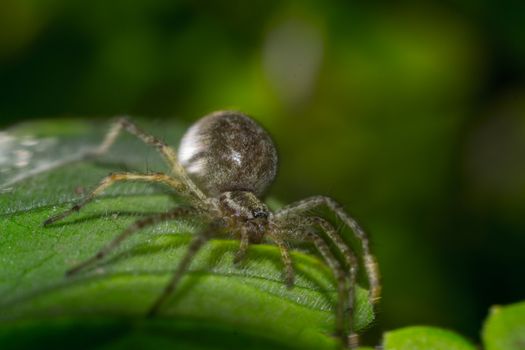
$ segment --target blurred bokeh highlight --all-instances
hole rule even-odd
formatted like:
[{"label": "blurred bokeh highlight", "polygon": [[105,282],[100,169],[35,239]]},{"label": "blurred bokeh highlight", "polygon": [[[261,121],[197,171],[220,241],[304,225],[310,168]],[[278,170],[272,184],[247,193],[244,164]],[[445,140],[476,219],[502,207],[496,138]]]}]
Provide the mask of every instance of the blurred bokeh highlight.
[{"label": "blurred bokeh highlight", "polygon": [[370,230],[383,275],[384,295],[378,322],[381,330],[416,324],[430,324],[454,329],[476,340],[489,307],[525,299],[525,28],[525,2],[430,1],[426,2],[362,2],[361,6],[347,1],[131,1],[1,0],[0,5],[0,128],[33,118],[75,117],[104,118],[123,113],[153,119],[175,118],[189,122],[217,109],[237,109],[255,117],[271,132],[280,150],[280,172],[270,194],[286,202],[317,194],[333,195]]}]

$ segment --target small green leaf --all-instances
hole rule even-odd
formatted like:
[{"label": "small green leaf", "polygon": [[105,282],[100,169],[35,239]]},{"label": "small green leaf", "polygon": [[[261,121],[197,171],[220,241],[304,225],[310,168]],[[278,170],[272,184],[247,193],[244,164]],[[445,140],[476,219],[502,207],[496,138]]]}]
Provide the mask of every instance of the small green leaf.
[{"label": "small green leaf", "polygon": [[[82,160],[81,154],[101,141],[104,129],[90,126],[84,121],[69,121],[66,127],[55,126],[58,122],[42,122],[27,124],[0,135],[4,148],[0,150],[0,298],[0,349],[34,347],[42,343],[55,348],[79,348],[93,344],[109,348],[129,348],[129,344],[139,344],[143,347],[193,349],[271,348],[276,349],[334,349],[338,344],[331,335],[334,327],[335,281],[325,263],[312,254],[297,251],[292,254],[297,274],[296,286],[290,290],[283,284],[281,254],[275,246],[253,245],[241,266],[233,265],[233,257],[240,243],[234,240],[213,240],[194,259],[189,272],[163,308],[157,319],[144,319],[146,312],[166,284],[191,238],[201,223],[190,220],[178,220],[142,230],[97,265],[73,278],[64,278],[64,271],[91,256],[134,221],[149,214],[163,212],[180,204],[178,198],[164,188],[147,184],[128,183],[117,185],[77,214],[46,228],[41,225],[45,219],[66,209],[110,172],[125,170],[139,172],[166,170],[155,152],[128,136],[123,136],[107,156],[95,161]],[[358,287],[354,324],[356,329],[363,329],[373,321],[372,306],[368,303],[367,290]],[[174,124],[161,127],[151,125],[144,127],[175,145],[184,128]]]},{"label": "small green leaf", "polygon": [[387,332],[384,337],[384,350],[476,350],[475,346],[459,335],[451,331],[433,327],[415,326]]},{"label": "small green leaf", "polygon": [[484,325],[483,332],[483,340],[487,350],[521,350],[525,349],[525,302],[518,303],[506,306],[495,306],[491,308],[490,314]]}]

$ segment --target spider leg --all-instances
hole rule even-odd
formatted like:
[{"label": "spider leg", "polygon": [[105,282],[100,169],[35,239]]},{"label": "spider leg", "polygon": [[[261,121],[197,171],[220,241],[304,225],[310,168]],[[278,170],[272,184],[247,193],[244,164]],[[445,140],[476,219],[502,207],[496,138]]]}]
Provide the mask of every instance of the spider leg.
[{"label": "spider leg", "polygon": [[51,217],[44,221],[43,225],[46,226],[63,219],[75,212],[77,212],[114,183],[124,181],[143,181],[163,184],[175,189],[183,195],[187,195],[188,191],[185,185],[181,182],[166,175],[161,173],[153,174],[116,173],[104,178],[94,190],[78,203],[74,205],[69,209],[61,213]]},{"label": "spider leg", "polygon": [[188,216],[194,213],[193,209],[185,207],[180,207],[166,213],[152,216],[138,220],[132,224],[130,226],[117,236],[108,244],[98,251],[95,255],[70,269],[66,273],[67,276],[71,276],[102,259],[118,246],[126,239],[132,235],[145,227],[157,224],[166,221],[185,216]]},{"label": "spider leg", "polygon": [[344,272],[340,264],[333,254],[325,241],[319,236],[311,232],[306,231],[307,238],[312,241],[328,265],[337,281],[338,297],[338,302],[336,312],[336,336],[343,340],[343,343],[346,344],[346,341],[344,333],[344,311],[345,307],[344,303],[346,294],[345,287],[345,277]]},{"label": "spider leg", "polygon": [[122,130],[124,130],[137,137],[145,143],[156,148],[166,161],[175,175],[181,179],[183,183],[185,183],[192,195],[199,199],[203,200],[207,198],[204,194],[189,177],[183,167],[178,161],[175,150],[159,139],[145,132],[139,128],[132,122],[125,117],[121,117],[113,123],[100,146],[92,152],[92,155],[99,156],[107,152],[116,140]]},{"label": "spider leg", "polygon": [[282,259],[285,269],[285,281],[287,288],[291,289],[294,285],[295,275],[295,271],[294,271],[292,259],[290,254],[289,249],[284,240],[271,231],[267,233],[269,237],[273,240],[280,250]]},{"label": "spider leg", "polygon": [[249,240],[249,236],[246,230],[244,227],[239,230],[240,236],[240,244],[239,249],[236,253],[234,257],[234,264],[238,264],[239,263],[243,260],[246,255],[250,243]]},{"label": "spider leg", "polygon": [[343,208],[343,207],[334,200],[328,197],[322,196],[315,196],[296,202],[284,207],[274,215],[278,218],[283,218],[289,216],[293,216],[316,208],[320,206],[325,205],[333,212],[337,215],[337,217],[350,227],[361,244],[364,257],[364,265],[368,280],[370,289],[369,293],[369,297],[372,303],[376,302],[380,299],[381,287],[378,267],[376,261],[370,250],[370,242],[367,234],[360,226],[355,219],[350,216]]},{"label": "spider leg", "polygon": [[310,225],[314,227],[316,226],[320,227],[335,244],[342,254],[346,264],[349,270],[347,283],[348,283],[347,299],[348,303],[346,312],[348,316],[348,329],[347,342],[351,348],[358,346],[358,336],[353,330],[353,319],[355,296],[355,289],[357,274],[357,259],[355,255],[348,245],[344,242],[331,223],[320,217],[306,217],[304,220]]},{"label": "spider leg", "polygon": [[176,269],[161,295],[156,300],[148,312],[148,317],[152,317],[156,315],[162,305],[168,298],[176,288],[181,279],[188,269],[192,260],[213,234],[213,230],[216,226],[211,224],[209,227],[199,233],[190,243],[185,253],[185,254],[179,262]]}]

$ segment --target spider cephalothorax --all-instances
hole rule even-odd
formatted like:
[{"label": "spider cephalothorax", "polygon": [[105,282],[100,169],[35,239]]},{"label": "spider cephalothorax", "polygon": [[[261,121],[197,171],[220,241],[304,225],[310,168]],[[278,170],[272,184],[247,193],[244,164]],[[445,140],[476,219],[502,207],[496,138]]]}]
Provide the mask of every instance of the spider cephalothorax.
[{"label": "spider cephalothorax", "polygon": [[242,191],[234,191],[222,193],[217,200],[217,206],[221,211],[221,215],[229,220],[231,227],[238,230],[245,230],[251,243],[260,243],[268,229],[269,219],[271,213],[266,205],[257,198],[252,192]]},{"label": "spider cephalothorax", "polygon": [[[313,243],[332,271],[337,280],[338,304],[336,311],[336,332],[346,346],[357,346],[357,337],[352,328],[352,321],[356,278],[359,261],[349,246],[329,221],[319,216],[312,216],[308,213],[317,207],[326,206],[346,225],[351,228],[361,244],[362,260],[369,283],[369,298],[373,302],[379,299],[380,286],[377,266],[369,248],[369,238],[353,218],[344,211],[342,207],[329,197],[317,196],[298,201],[273,213],[260,199],[275,177],[277,166],[277,152],[269,134],[254,121],[242,113],[229,111],[214,112],[201,119],[191,127],[182,138],[178,154],[165,143],[141,130],[125,118],[121,118],[113,124],[104,141],[93,153],[97,155],[105,153],[114,142],[121,130],[125,130],[158,149],[170,167],[171,174],[156,174],[116,173],[108,176],[84,199],[67,211],[46,220],[45,225],[55,222],[79,210],[113,183],[120,181],[143,181],[163,184],[173,189],[188,202],[188,206],[177,207],[168,212],[138,220],[92,257],[67,271],[68,276],[75,273],[103,258],[125,239],[142,228],[164,221],[197,216],[209,223],[190,243],[171,280],[150,310],[150,315],[155,315],[187,270],[194,256],[209,239],[226,233],[240,239],[240,246],[235,258],[236,262],[242,260],[250,244],[273,242],[279,247],[284,264],[286,284],[291,288],[294,283],[294,271],[287,241],[307,241]],[[332,251],[333,247],[339,251],[335,255]]]}]

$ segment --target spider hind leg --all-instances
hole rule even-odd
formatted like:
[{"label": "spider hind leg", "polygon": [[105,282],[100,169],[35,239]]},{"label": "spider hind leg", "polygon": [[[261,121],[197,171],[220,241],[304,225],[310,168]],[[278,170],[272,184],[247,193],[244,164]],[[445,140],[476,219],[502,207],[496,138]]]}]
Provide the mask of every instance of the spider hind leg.
[{"label": "spider hind leg", "polygon": [[133,181],[140,181],[152,183],[157,183],[165,185],[176,190],[183,195],[187,193],[187,189],[183,183],[162,173],[150,174],[137,174],[127,172],[129,173],[115,173],[108,176],[101,180],[97,187],[86,196],[81,201],[74,205],[69,209],[63,212],[49,218],[43,222],[43,226],[48,226],[67,217],[73,213],[81,210],[85,206],[101,194],[109,187],[118,182]]},{"label": "spider hind leg", "polygon": [[161,140],[152,135],[147,133],[141,129],[126,117],[120,117],[112,124],[103,141],[90,155],[99,156],[106,153],[116,140],[122,131],[126,131],[130,134],[136,137],[146,144],[155,148],[162,156],[171,169],[175,176],[181,180],[186,186],[193,197],[197,199],[203,200],[207,199],[205,195],[189,177],[183,167],[178,160],[175,150]]}]

